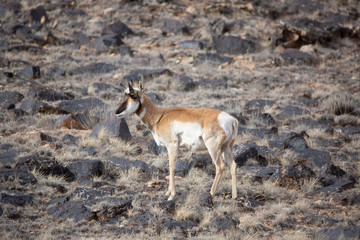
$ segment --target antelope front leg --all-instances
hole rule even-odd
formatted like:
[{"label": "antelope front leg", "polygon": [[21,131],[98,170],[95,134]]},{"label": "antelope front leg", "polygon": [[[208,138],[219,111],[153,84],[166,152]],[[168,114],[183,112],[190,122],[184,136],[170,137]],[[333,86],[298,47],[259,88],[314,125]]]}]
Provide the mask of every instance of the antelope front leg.
[{"label": "antelope front leg", "polygon": [[168,146],[167,149],[169,157],[169,188],[165,195],[169,197],[168,198],[169,201],[174,199],[175,195],[175,165],[178,153],[178,145],[177,143],[173,143]]}]

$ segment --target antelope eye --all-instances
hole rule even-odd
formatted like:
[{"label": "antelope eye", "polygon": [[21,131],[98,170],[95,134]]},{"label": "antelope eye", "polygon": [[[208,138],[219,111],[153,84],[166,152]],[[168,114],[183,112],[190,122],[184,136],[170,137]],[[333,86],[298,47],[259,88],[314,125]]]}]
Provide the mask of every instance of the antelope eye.
[{"label": "antelope eye", "polygon": [[137,97],[133,95],[130,95],[130,97],[134,100],[136,100]]}]

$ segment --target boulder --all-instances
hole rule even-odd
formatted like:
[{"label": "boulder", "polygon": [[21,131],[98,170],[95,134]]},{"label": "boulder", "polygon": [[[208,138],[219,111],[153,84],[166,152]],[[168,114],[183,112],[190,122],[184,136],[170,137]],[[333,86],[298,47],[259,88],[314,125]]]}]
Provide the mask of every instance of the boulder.
[{"label": "boulder", "polygon": [[27,20],[31,21],[29,22],[44,23],[48,23],[49,21],[49,19],[45,9],[43,6],[39,6],[36,8],[32,8],[29,13],[27,17]]},{"label": "boulder", "polygon": [[123,118],[119,118],[115,116],[113,116],[108,119],[101,122],[100,122],[94,126],[92,131],[90,135],[90,137],[97,138],[101,137],[100,134],[104,133],[108,135],[108,136],[120,138],[125,141],[129,141],[132,137],[125,119]]},{"label": "boulder", "polygon": [[147,163],[144,162],[139,160],[131,161],[126,159],[120,158],[108,158],[104,163],[104,164],[108,164],[113,167],[121,171],[127,171],[131,169],[132,168],[138,168],[141,172],[145,172],[147,171],[149,167]]},{"label": "boulder", "polygon": [[183,161],[179,159],[176,161],[175,168],[175,175],[178,176],[184,177],[194,166],[196,164],[192,161]]},{"label": "boulder", "polygon": [[148,80],[150,80],[157,77],[161,75],[170,76],[174,75],[173,74],[172,71],[166,68],[161,68],[157,69],[143,69],[131,70],[131,72],[127,75],[125,75],[123,79],[127,81],[133,80],[136,82],[143,79]]},{"label": "boulder", "polygon": [[121,39],[123,37],[119,34],[110,33],[99,37],[90,43],[90,46],[94,47],[97,51],[98,52],[103,52],[115,49],[125,44]]},{"label": "boulder", "polygon": [[30,195],[20,195],[22,194],[16,195],[10,195],[5,193],[1,193],[1,197],[0,202],[4,204],[11,204],[11,205],[24,207],[26,205],[33,203],[34,199],[34,196]]},{"label": "boulder", "polygon": [[75,222],[79,222],[83,220],[88,220],[90,219],[92,215],[92,211],[87,207],[86,207],[82,201],[69,201],[62,204],[53,206],[48,208],[47,211],[50,214],[57,220],[66,220],[70,218],[71,219]]},{"label": "boulder", "polygon": [[35,178],[33,174],[25,170],[23,170],[16,168],[0,168],[0,183],[5,184],[6,182],[13,181],[17,180],[20,184],[21,185],[35,184],[37,183],[37,179]]},{"label": "boulder", "polygon": [[157,143],[152,139],[149,143],[148,147],[148,151],[151,153],[156,154],[154,155],[159,155],[167,151],[166,147],[157,145]]},{"label": "boulder", "polygon": [[316,196],[320,196],[322,194],[328,195],[332,193],[339,193],[346,190],[353,188],[354,188],[356,182],[353,178],[352,180],[342,180],[332,185],[321,188],[312,192],[305,194],[308,196],[312,196],[312,197]]},{"label": "boulder", "polygon": [[14,150],[10,149],[5,151],[0,151],[0,166],[6,166],[11,165],[16,163],[16,159],[19,153]]},{"label": "boulder", "polygon": [[2,92],[0,92],[0,102],[2,103],[15,104],[22,101],[24,98],[24,97],[21,93],[14,91],[12,92],[6,91]]},{"label": "boulder", "polygon": [[253,53],[259,51],[260,46],[253,40],[245,39],[239,38],[241,37],[227,36],[219,36],[213,38],[213,48],[218,52],[216,53],[225,54],[230,54],[235,55]]},{"label": "boulder", "polygon": [[57,92],[45,86],[33,85],[30,89],[28,93],[29,98],[34,98],[38,100],[52,101],[67,100],[71,100],[75,97],[69,94],[65,94]]},{"label": "boulder", "polygon": [[56,107],[50,105],[44,102],[32,99],[26,99],[21,102],[20,109],[21,110],[31,115],[33,115],[37,113],[50,114],[59,114],[64,113],[64,112]]},{"label": "boulder", "polygon": [[167,201],[161,202],[160,201],[159,206],[161,209],[165,209],[166,212],[170,214],[174,214],[175,212],[176,207],[175,202],[171,200],[172,201]]},{"label": "boulder", "polygon": [[306,161],[306,164],[310,166],[313,169],[319,169],[325,165],[330,164],[331,162],[331,158],[330,153],[326,151],[318,150],[310,148],[308,148],[298,153],[297,158],[298,159],[301,161]]},{"label": "boulder", "polygon": [[98,160],[77,160],[73,162],[72,162],[66,166],[71,172],[75,175],[76,179],[92,179],[93,177],[102,175],[104,167],[102,161]]},{"label": "boulder", "polygon": [[57,106],[60,110],[65,112],[74,114],[79,113],[88,113],[92,111],[99,111],[104,109],[106,105],[100,99],[96,98],[92,98],[78,99],[74,100],[62,101],[57,104]]},{"label": "boulder", "polygon": [[286,49],[281,53],[280,54],[281,61],[283,65],[316,65],[318,62],[317,58],[310,54],[296,49],[292,49],[288,48],[290,49]]}]

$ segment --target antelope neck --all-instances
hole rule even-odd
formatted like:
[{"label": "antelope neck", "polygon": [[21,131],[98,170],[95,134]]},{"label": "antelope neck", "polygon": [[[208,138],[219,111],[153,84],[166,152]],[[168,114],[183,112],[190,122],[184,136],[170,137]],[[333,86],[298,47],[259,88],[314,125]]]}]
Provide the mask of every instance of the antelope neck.
[{"label": "antelope neck", "polygon": [[[142,103],[140,101],[140,104],[138,110],[137,109],[136,113],[139,117],[142,116],[141,120],[152,132],[154,127],[155,127],[162,117],[162,113],[151,101],[146,95],[143,95],[144,99]],[[145,110],[145,114],[144,112]]]}]

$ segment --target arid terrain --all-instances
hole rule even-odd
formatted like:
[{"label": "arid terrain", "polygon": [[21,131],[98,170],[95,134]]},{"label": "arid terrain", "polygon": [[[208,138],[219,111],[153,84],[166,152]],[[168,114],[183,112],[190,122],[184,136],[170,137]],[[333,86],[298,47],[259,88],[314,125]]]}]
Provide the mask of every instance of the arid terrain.
[{"label": "arid terrain", "polygon": [[[300,239],[360,239],[360,2],[355,0],[224,1],[106,0],[1,0],[0,8],[0,239]],[[181,150],[176,166],[176,198],[169,202],[165,196],[168,185],[168,159],[166,149],[156,145],[150,132],[137,116],[116,119],[115,111],[124,95],[123,87],[131,79],[144,82],[147,96],[159,107],[177,106],[221,109],[239,119],[239,127],[233,153],[237,165],[238,199],[231,199],[231,175],[227,167],[214,197],[209,194],[215,174],[215,168],[207,152],[193,153]]]}]

